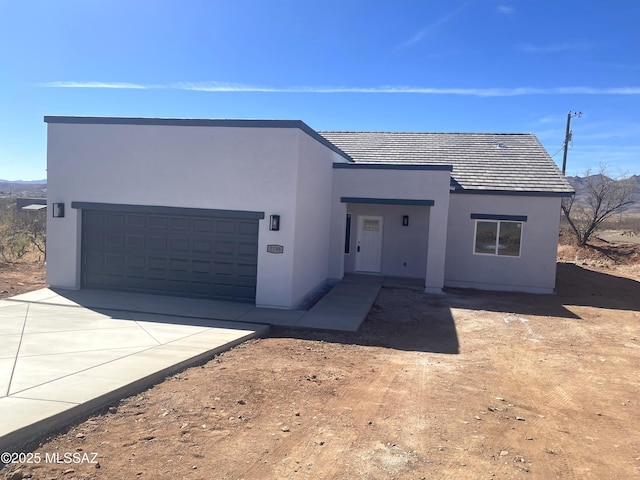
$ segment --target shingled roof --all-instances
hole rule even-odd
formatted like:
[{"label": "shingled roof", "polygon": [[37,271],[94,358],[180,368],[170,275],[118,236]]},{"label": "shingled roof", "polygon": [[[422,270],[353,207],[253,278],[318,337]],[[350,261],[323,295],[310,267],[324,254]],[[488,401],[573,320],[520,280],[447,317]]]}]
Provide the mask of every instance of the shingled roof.
[{"label": "shingled roof", "polygon": [[367,132],[349,132],[327,131],[319,133],[330,142],[353,158],[355,163],[416,164],[443,164],[452,166],[452,185],[456,191],[531,192],[546,195],[571,195],[573,189],[534,134],[444,133]]}]

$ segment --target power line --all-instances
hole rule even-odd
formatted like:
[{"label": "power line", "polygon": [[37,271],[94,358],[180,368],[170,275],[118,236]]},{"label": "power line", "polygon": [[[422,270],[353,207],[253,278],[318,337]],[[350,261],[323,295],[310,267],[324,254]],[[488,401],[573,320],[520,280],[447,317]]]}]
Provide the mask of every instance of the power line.
[{"label": "power line", "polygon": [[551,154],[551,158],[555,157],[556,155],[562,151],[563,151],[564,147],[564,146],[565,145],[561,146],[559,150],[555,153],[552,156]]}]

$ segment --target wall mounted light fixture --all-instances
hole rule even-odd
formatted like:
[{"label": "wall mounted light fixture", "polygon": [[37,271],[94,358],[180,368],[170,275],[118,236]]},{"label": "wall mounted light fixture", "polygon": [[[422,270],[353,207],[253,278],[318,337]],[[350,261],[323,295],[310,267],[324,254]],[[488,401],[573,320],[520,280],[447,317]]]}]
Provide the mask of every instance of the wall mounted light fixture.
[{"label": "wall mounted light fixture", "polygon": [[52,214],[54,218],[63,218],[65,215],[65,204],[63,203],[53,203],[52,206]]},{"label": "wall mounted light fixture", "polygon": [[405,226],[409,226],[409,216],[407,215],[403,215],[402,218],[402,225]]},{"label": "wall mounted light fixture", "polygon": [[270,217],[270,221],[269,228],[271,231],[279,231],[280,229],[280,215],[271,215]]}]

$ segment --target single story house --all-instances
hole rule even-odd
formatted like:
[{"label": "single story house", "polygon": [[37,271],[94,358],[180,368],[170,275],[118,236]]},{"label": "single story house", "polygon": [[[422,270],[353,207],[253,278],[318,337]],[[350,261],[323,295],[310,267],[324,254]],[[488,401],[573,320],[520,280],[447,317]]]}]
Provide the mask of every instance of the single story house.
[{"label": "single story house", "polygon": [[317,132],[301,121],[86,117],[46,116],[48,184],[47,281],[52,287],[71,289],[94,288],[249,302],[261,306],[286,309],[296,308],[318,289],[350,272],[422,279],[427,293],[441,293],[444,287],[551,293],[555,288],[557,242],[562,198],[574,192],[534,134],[354,132]]}]

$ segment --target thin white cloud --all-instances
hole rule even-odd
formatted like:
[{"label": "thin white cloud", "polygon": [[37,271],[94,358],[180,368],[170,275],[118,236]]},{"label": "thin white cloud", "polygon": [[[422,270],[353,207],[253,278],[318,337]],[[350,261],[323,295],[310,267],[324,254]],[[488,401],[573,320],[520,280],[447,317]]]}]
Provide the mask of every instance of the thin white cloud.
[{"label": "thin white cloud", "polygon": [[406,48],[414,45],[418,43],[426,36],[437,29],[444,24],[448,22],[457,15],[469,5],[470,1],[468,1],[455,10],[439,18],[435,21],[424,27],[419,31],[412,36],[409,40],[401,44],[398,48]]},{"label": "thin white cloud", "polygon": [[637,161],[640,151],[640,147],[634,145],[618,146],[614,148],[609,144],[584,144],[575,142],[569,157],[567,168],[567,173],[571,175],[582,175],[589,169],[597,171],[603,162],[610,167],[612,172],[622,174],[638,172]]},{"label": "thin white cloud", "polygon": [[[619,144],[614,148],[619,149],[633,148],[628,145],[622,145],[625,140],[636,140],[640,135],[640,124],[622,124],[598,123],[580,124],[576,122],[571,124],[574,146],[584,148],[594,142],[620,140]],[[558,118],[555,129],[535,130],[537,137],[541,139],[549,139],[553,141],[559,141],[564,138],[565,130],[565,122]],[[640,146],[633,147],[640,151]],[[560,142],[557,146],[561,147]],[[609,144],[608,148],[612,149]]]},{"label": "thin white cloud", "polygon": [[581,124],[574,124],[579,128],[574,128],[581,139],[585,139],[586,141],[620,139],[635,139],[640,138],[640,123],[612,121],[606,122],[589,121]]},{"label": "thin white cloud", "polygon": [[503,88],[443,88],[399,86],[355,87],[333,86],[304,86],[276,87],[258,86],[234,83],[214,82],[185,82],[170,85],[169,88],[198,91],[213,92],[258,92],[281,93],[392,93],[473,96],[494,97],[533,95],[581,94],[594,95],[635,95],[640,94],[640,87],[599,88],[578,86],[572,87],[539,88],[529,87]]},{"label": "thin white cloud", "polygon": [[558,87],[560,88],[555,88],[549,93],[558,94],[573,94],[596,95],[636,95],[640,94],[640,87],[617,87],[613,88],[581,87]]},{"label": "thin white cloud", "polygon": [[316,86],[300,86],[278,87],[211,81],[205,82],[183,82],[164,85],[146,85],[127,83],[86,82],[49,82],[40,84],[40,86],[52,88],[97,88],[166,89],[226,93],[329,93],[396,94],[451,95],[489,97],[502,97],[532,95],[640,95],[640,86],[614,87],[610,88],[579,86],[545,88],[529,87],[497,88],[447,88],[387,85],[372,87]]},{"label": "thin white cloud", "polygon": [[545,45],[537,45],[528,43],[519,45],[520,50],[527,53],[538,53],[542,54],[553,53],[558,53],[568,51],[584,51],[591,48],[592,44],[585,42],[564,42],[560,43]]},{"label": "thin white cloud", "polygon": [[510,6],[505,5],[501,5],[497,7],[497,11],[500,13],[505,14],[512,14],[515,12],[515,8]]},{"label": "thin white cloud", "polygon": [[152,87],[138,84],[121,82],[97,82],[89,81],[91,82],[69,81],[58,81],[56,82],[47,82],[39,84],[38,86],[56,88],[88,88],[111,89],[146,89]]},{"label": "thin white cloud", "polygon": [[627,128],[623,130],[609,131],[605,131],[598,133],[585,134],[584,137],[589,140],[600,140],[623,139],[637,139],[640,133],[640,128],[636,127],[635,129],[631,128]]},{"label": "thin white cloud", "polygon": [[539,88],[529,87],[503,88],[443,88],[400,86],[356,87],[332,86],[295,86],[282,88],[217,82],[187,82],[171,85],[170,88],[211,92],[256,92],[289,93],[368,93],[373,94],[380,93],[450,95],[491,97],[521,96],[526,95],[551,95],[572,94],[595,95],[640,95],[640,87],[628,87],[602,88],[578,86],[570,87]]},{"label": "thin white cloud", "polygon": [[555,116],[551,116],[543,117],[537,120],[538,123],[542,124],[557,123],[562,122],[563,119],[566,119],[566,115],[562,116],[557,115]]},{"label": "thin white cloud", "polygon": [[425,34],[425,30],[420,30],[422,31],[417,32],[412,38],[400,45],[400,48],[405,48],[413,45],[421,41]]},{"label": "thin white cloud", "polygon": [[259,92],[276,93],[280,92],[284,93],[294,91],[294,90],[285,88],[283,89],[265,86],[243,84],[227,82],[207,81],[201,82],[180,82],[169,85],[168,88],[183,90],[210,92]]}]

